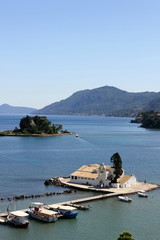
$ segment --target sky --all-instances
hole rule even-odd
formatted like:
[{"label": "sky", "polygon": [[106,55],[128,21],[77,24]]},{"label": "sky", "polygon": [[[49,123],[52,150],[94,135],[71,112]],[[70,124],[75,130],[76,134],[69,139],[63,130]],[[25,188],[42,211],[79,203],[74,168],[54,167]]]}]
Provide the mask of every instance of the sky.
[{"label": "sky", "polygon": [[129,92],[160,91],[160,0],[26,0],[6,0],[0,2],[0,84],[1,88],[0,95],[0,105],[5,103],[15,106],[23,106],[28,107],[41,108],[54,102],[67,98],[75,92],[86,89],[92,89],[108,85],[116,87]]}]

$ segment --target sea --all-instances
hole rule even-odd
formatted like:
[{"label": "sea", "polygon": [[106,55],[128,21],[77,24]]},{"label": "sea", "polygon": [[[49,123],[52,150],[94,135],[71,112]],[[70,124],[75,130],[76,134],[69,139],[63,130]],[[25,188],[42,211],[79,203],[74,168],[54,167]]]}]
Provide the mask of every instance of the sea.
[{"label": "sea", "polygon": [[[142,128],[137,124],[130,123],[131,118],[127,118],[95,116],[59,116],[49,115],[48,118],[55,124],[63,124],[63,129],[79,134],[79,138],[74,134],[68,135],[44,137],[0,137],[0,198],[10,198],[14,196],[44,194],[48,192],[62,193],[65,189],[61,187],[51,186],[45,186],[44,181],[52,177],[63,176],[68,176],[77,169],[83,165],[95,163],[103,163],[109,166],[111,156],[117,152],[120,154],[125,173],[135,175],[139,181],[146,181],[150,183],[160,184],[160,130],[150,130]],[[19,229],[5,225],[0,225],[0,240],[69,240],[72,238],[76,240],[116,240],[121,232],[126,231],[130,232],[136,240],[160,240],[160,189],[148,192],[148,199],[140,198],[135,194],[131,196],[133,200],[131,203],[127,203],[118,201],[117,197],[89,202],[91,208],[86,211],[78,210],[78,215],[76,219],[61,219],[54,223],[44,223],[31,219],[28,229]],[[95,195],[91,192],[81,191],[77,191],[69,194],[56,194],[52,196],[12,201],[6,200],[0,200],[0,212],[5,212],[8,206],[10,210],[16,210],[28,208],[31,202],[36,201],[48,204],[63,202],[69,200],[78,199]],[[19,122],[23,115],[0,115],[0,131],[13,129],[19,126]]]}]

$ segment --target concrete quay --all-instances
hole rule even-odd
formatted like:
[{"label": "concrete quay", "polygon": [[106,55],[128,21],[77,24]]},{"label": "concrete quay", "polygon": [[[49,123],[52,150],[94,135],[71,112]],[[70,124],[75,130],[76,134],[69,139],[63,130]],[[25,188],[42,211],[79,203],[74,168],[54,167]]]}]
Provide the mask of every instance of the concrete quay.
[{"label": "concrete quay", "polygon": [[116,195],[133,194],[138,192],[142,190],[147,192],[155,189],[160,188],[160,185],[148,183],[146,182],[138,182],[130,187],[124,188],[104,188],[96,187],[88,185],[84,185],[80,184],[72,183],[69,182],[69,178],[59,178],[59,181],[64,185],[66,185],[66,187],[74,188],[76,189],[89,191],[100,192],[106,194],[104,193],[108,193],[107,196],[110,193],[115,193]]}]

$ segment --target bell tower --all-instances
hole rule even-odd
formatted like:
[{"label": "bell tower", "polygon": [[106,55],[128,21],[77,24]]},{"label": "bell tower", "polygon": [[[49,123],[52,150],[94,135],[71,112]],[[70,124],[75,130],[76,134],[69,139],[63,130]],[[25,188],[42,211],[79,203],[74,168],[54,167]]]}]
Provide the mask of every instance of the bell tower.
[{"label": "bell tower", "polygon": [[107,173],[106,168],[104,164],[103,162],[102,165],[101,163],[98,169],[98,178],[100,186],[104,186],[107,178]]}]

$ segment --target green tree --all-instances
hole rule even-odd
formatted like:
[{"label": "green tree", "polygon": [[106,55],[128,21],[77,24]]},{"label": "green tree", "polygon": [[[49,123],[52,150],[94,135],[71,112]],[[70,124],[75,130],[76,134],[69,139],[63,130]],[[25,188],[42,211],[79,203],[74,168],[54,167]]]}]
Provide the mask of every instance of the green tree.
[{"label": "green tree", "polygon": [[20,122],[20,132],[27,134],[27,133],[32,134],[43,134],[41,133],[49,134],[53,134],[57,133],[62,130],[62,125],[60,124],[51,124],[53,123],[46,118],[47,117],[41,116],[35,116],[33,117],[27,116],[23,118],[22,118]]},{"label": "green tree", "polygon": [[27,116],[21,119],[20,122],[20,130],[23,131],[25,129],[29,129],[30,128],[31,116],[30,118],[27,114]]},{"label": "green tree", "polygon": [[129,232],[122,232],[124,233],[120,233],[118,239],[116,240],[135,240],[137,239],[132,238],[132,234]]},{"label": "green tree", "polygon": [[117,183],[117,179],[121,176],[123,172],[122,167],[122,161],[120,156],[119,153],[114,153],[116,154],[113,154],[110,160],[112,162],[113,166],[113,167],[115,170],[114,172],[115,176],[113,180],[113,182]]}]

